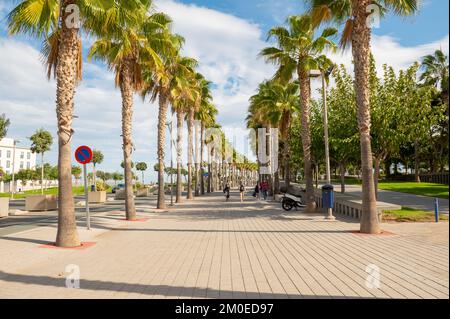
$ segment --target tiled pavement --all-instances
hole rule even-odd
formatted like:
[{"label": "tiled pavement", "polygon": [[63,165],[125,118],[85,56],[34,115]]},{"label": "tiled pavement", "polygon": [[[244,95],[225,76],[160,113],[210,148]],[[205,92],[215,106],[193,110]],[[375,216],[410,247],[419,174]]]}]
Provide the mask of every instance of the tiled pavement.
[{"label": "tiled pavement", "polygon": [[[23,232],[0,237],[0,298],[310,298],[449,298],[449,259],[448,223],[406,224],[384,224],[382,228],[391,233],[382,236],[361,235],[354,232],[360,225],[349,220],[325,221],[322,216],[306,215],[300,212],[283,212],[277,203],[259,202],[249,199],[242,203],[238,202],[236,193],[232,195],[232,201],[226,204],[220,195],[205,197],[179,205],[167,212],[151,212],[143,205],[139,207],[140,216],[150,218],[146,221],[136,222],[122,221],[123,215],[117,212],[104,213],[93,216],[94,229],[89,232],[80,227],[80,235],[83,241],[96,242],[95,246],[82,250],[67,250],[39,248],[43,244],[54,239],[56,229],[48,225]],[[70,264],[78,265],[80,270],[80,289],[65,288],[65,267]],[[377,280],[368,274],[373,267],[379,268],[379,288],[373,287]]]}]

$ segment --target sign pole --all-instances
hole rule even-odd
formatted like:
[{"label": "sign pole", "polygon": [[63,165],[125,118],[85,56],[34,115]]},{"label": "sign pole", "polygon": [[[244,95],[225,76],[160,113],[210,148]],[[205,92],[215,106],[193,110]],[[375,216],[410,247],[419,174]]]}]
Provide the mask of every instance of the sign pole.
[{"label": "sign pole", "polygon": [[90,215],[88,198],[88,194],[87,177],[87,173],[86,164],[83,164],[84,179],[84,183],[85,201],[86,216],[87,224],[87,230],[90,230]]}]

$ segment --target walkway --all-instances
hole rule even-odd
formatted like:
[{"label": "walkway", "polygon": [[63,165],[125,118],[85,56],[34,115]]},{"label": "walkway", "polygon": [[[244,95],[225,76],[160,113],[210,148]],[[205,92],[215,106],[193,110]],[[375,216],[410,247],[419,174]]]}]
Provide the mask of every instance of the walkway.
[{"label": "walkway", "polygon": [[[140,202],[138,212],[142,220],[135,222],[122,221],[123,213],[117,211],[98,213],[91,219],[94,229],[89,232],[83,228],[84,221],[80,221],[80,236],[84,242],[97,242],[93,247],[81,250],[48,249],[40,246],[54,239],[57,225],[44,224],[40,227],[0,237],[0,298],[280,298],[449,298],[449,244],[447,223],[409,224],[386,224],[382,227],[390,232],[380,236],[362,235],[355,232],[360,226],[350,220],[324,221],[322,216],[306,215],[300,212],[283,212],[277,203],[255,201],[249,198],[243,203],[237,202],[238,195],[233,193],[231,202],[225,203],[222,194],[207,196],[178,206],[166,212],[152,212],[153,202]],[[72,264],[80,268],[80,289],[65,288],[66,266]]]},{"label": "walkway", "polygon": [[[417,209],[422,210],[434,211],[434,203],[435,199],[431,197],[417,195],[398,192],[385,190],[378,190],[378,200],[384,202],[395,204],[408,207]],[[357,185],[346,185],[346,193],[360,197],[362,196],[362,191],[361,186]],[[440,212],[449,214],[449,200],[440,198],[439,203]],[[340,185],[335,185],[335,189],[338,193],[340,190]]]}]

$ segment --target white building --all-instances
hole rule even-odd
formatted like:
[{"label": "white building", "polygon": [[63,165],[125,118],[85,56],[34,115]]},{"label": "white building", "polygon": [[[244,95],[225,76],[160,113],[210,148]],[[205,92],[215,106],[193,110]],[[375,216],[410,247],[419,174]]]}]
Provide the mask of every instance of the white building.
[{"label": "white building", "polygon": [[0,166],[6,173],[11,174],[14,168],[15,173],[22,169],[34,169],[36,165],[36,154],[32,153],[30,149],[25,147],[21,147],[20,143],[16,143],[16,145],[14,148],[14,139],[6,138],[0,139]]}]

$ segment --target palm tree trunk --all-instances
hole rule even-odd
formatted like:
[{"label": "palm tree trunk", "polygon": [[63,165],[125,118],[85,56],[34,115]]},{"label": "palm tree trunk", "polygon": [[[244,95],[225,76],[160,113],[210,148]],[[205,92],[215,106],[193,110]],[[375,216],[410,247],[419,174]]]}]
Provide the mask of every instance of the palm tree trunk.
[{"label": "palm tree trunk", "polygon": [[[122,99],[122,132],[123,144],[124,166],[125,192],[125,204],[126,220],[136,220],[136,213],[134,199],[133,184],[132,161],[131,155],[133,147],[132,136],[133,97],[132,76],[132,67],[129,62],[125,62],[124,65],[120,71],[122,73],[120,87]],[[95,181],[95,176],[93,176],[93,180]]]},{"label": "palm tree trunk", "polygon": [[310,121],[310,81],[309,74],[299,69],[298,73],[300,81],[301,116],[301,134],[304,162],[304,169],[306,189],[306,212],[311,213],[315,212],[316,206],[314,195],[313,175],[311,165],[311,144]]},{"label": "palm tree trunk", "polygon": [[370,30],[366,23],[367,16],[366,9],[371,3],[371,0],[361,0],[357,1],[353,1],[354,25],[352,33],[352,51],[354,64],[355,80],[355,86],[358,121],[358,125],[360,134],[361,156],[362,184],[362,215],[360,225],[360,230],[362,233],[379,234],[380,230],[377,213],[376,204],[375,188],[373,176],[373,164],[370,132],[371,120],[370,114],[369,93],[370,39],[371,37]]},{"label": "palm tree trunk", "polygon": [[176,197],[176,203],[181,203],[182,201],[182,191],[183,187],[182,174],[182,152],[183,144],[182,146],[183,132],[184,114],[183,112],[179,110],[176,115],[177,117],[177,174]]},{"label": "palm tree trunk", "polygon": [[200,139],[200,187],[201,195],[204,195],[205,193],[204,170],[203,165],[204,141],[204,138],[205,126],[202,122],[201,124]]},{"label": "palm tree trunk", "polygon": [[374,162],[375,166],[374,181],[375,193],[377,199],[378,196],[378,184],[380,176],[380,167],[381,159],[377,158],[376,157]]},{"label": "palm tree trunk", "polygon": [[[73,197],[72,190],[71,165],[71,138],[73,133],[72,126],[74,102],[75,89],[77,82],[77,73],[79,58],[78,60],[80,40],[78,34],[78,29],[72,28],[68,28],[66,24],[62,22],[58,53],[57,80],[56,108],[58,129],[58,182],[59,186],[58,205],[58,227],[55,246],[62,247],[73,247],[80,246],[80,242],[77,230]],[[65,21],[68,15],[65,9],[68,5],[74,3],[74,0],[65,0],[62,4],[62,21]]]},{"label": "palm tree trunk", "polygon": [[200,186],[199,174],[200,174],[199,164],[199,160],[200,156],[199,155],[199,151],[200,149],[199,144],[201,141],[199,138],[199,128],[197,124],[194,125],[195,139],[195,167],[195,196],[199,196]]},{"label": "palm tree trunk", "polygon": [[158,188],[157,209],[166,209],[165,197],[164,172],[165,165],[164,160],[165,154],[164,150],[165,146],[165,139],[166,121],[168,106],[168,92],[162,91],[159,97],[159,103],[158,126],[158,165],[159,163],[158,172]]},{"label": "palm tree trunk", "polygon": [[192,108],[189,110],[188,123],[188,182],[187,199],[193,199],[192,185],[193,169],[193,137],[194,111]]}]

